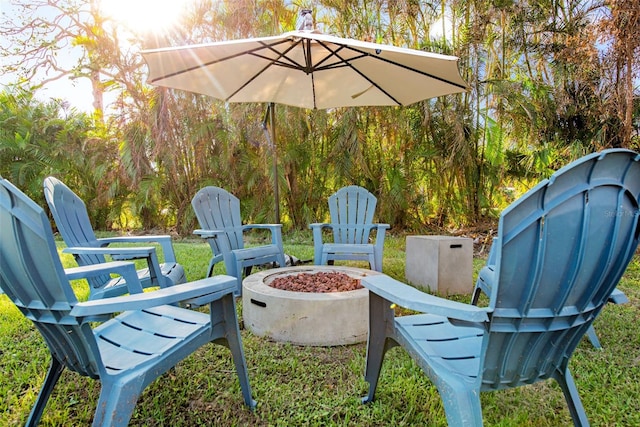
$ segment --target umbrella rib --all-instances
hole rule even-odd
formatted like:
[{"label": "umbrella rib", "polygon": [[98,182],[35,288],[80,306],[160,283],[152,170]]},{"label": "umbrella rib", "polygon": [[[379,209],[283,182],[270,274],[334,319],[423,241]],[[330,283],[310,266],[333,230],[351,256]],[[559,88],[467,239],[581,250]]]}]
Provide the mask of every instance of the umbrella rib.
[{"label": "umbrella rib", "polygon": [[[415,68],[378,56],[373,55],[370,53],[345,44],[332,42],[341,48],[332,50],[329,45],[323,41],[319,40],[315,40],[333,55],[341,60],[342,64],[332,64],[325,67],[315,67],[313,71],[319,71],[343,66],[347,66],[359,74],[374,86],[385,94],[391,99],[399,105],[402,105],[398,101],[376,83],[370,79],[356,68],[351,65],[351,62],[356,59],[360,59],[365,57],[369,57],[419,74],[463,89],[467,89],[466,86],[449,80]],[[361,56],[346,61],[339,55],[339,51],[344,48],[359,53]],[[331,55],[325,58],[324,58],[322,62],[326,61]]]},{"label": "umbrella rib", "polygon": [[303,68],[297,64],[288,57],[284,56],[290,63],[284,62],[280,60],[282,58],[270,58],[267,56],[255,53],[251,53],[250,55],[269,61],[271,63],[268,65],[275,65],[287,68],[298,70]]},{"label": "umbrella rib", "polygon": [[369,56],[373,58],[405,69],[434,79],[466,90],[467,86],[463,84],[460,84],[444,78],[435,75],[406,65],[401,63],[377,56],[375,56],[367,52],[362,51],[351,46],[345,45],[345,48],[349,49],[353,51],[361,53],[364,56]]},{"label": "umbrella rib", "polygon": [[[397,105],[403,105],[399,101],[377,83],[372,80],[366,75],[352,65],[351,60],[347,61],[339,55],[339,51],[345,48],[349,48],[349,46],[338,44],[340,48],[335,50],[331,49],[328,45],[321,41],[317,41],[328,51],[331,52],[331,56],[337,57],[342,62],[339,64],[332,64],[324,68],[320,67],[315,69],[318,70],[336,68],[339,66],[346,66],[350,68],[383,93]],[[363,52],[356,49],[350,49],[361,54],[361,56],[353,59],[359,59],[368,56],[374,57],[366,52]],[[329,56],[319,63],[320,64],[329,58]],[[392,63],[391,61],[386,61]]]},{"label": "umbrella rib", "polygon": [[[284,51],[280,52],[272,47],[284,43],[291,41],[289,40],[279,40],[279,41],[269,44],[260,41],[261,46],[247,51],[243,51],[232,55],[206,62],[201,63],[170,73],[157,77],[150,81],[152,84],[162,80],[190,72],[197,69],[203,68],[230,60],[239,57],[249,54],[261,58],[271,62],[265,67],[265,69],[274,63],[279,65],[286,66],[293,68],[298,68],[299,66],[285,55],[296,46],[293,45]],[[272,58],[256,53],[267,48],[279,55],[277,58]],[[292,65],[277,62],[283,57],[293,63]],[[265,70],[263,68],[258,74],[262,73]]]},{"label": "umbrella rib", "polygon": [[[263,49],[256,49],[248,54],[269,61],[267,65],[250,78],[245,81],[240,87],[227,97],[227,101],[245,88],[271,66],[274,65],[294,69],[303,69],[309,74],[309,68],[304,68],[291,58],[286,55],[297,46],[300,42],[294,43],[285,50],[281,52],[272,47],[276,45],[290,40],[286,40],[278,43],[268,44],[260,42],[264,47],[272,51],[278,55],[276,58],[270,58],[256,52]],[[284,59],[288,61],[288,63],[281,60]],[[305,61],[309,64],[309,58]]]},{"label": "umbrella rib", "polygon": [[[306,68],[301,65],[290,57],[286,55],[300,44],[300,41],[295,42],[285,50],[281,52],[273,48],[275,45],[283,43],[292,41],[289,39],[283,41],[279,43],[267,44],[261,42],[264,46],[266,48],[277,54],[277,58],[272,58],[256,53],[257,49],[252,52],[248,52],[253,56],[268,60],[271,64],[286,67],[286,68],[308,70],[308,63]],[[286,62],[281,60],[286,60]]]}]

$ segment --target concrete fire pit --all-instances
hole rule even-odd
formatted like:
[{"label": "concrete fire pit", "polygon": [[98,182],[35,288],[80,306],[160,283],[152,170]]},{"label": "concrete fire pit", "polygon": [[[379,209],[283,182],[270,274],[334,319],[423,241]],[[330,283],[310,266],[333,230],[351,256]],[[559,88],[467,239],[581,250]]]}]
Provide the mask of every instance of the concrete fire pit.
[{"label": "concrete fire pit", "polygon": [[368,291],[364,288],[351,291],[319,293],[309,292],[297,292],[277,289],[267,285],[273,280],[284,275],[296,275],[300,273],[335,272],[343,273],[357,279],[367,276],[381,274],[375,271],[351,267],[333,266],[297,266],[266,270],[248,276],[243,282],[243,319],[245,327],[254,334],[268,337],[276,341],[287,342],[299,345],[316,346],[331,346],[351,344],[366,341],[368,329]]}]

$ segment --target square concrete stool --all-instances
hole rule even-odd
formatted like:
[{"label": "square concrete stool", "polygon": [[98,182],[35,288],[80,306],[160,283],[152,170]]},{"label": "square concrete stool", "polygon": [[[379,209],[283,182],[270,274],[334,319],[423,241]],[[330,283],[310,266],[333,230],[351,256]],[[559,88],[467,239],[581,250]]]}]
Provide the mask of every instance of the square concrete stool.
[{"label": "square concrete stool", "polygon": [[430,235],[426,236],[406,236],[406,256],[405,275],[408,282],[413,285],[428,291],[437,293],[441,295],[462,294],[469,294],[473,289],[472,275],[473,261],[473,241],[469,238],[446,236]]}]

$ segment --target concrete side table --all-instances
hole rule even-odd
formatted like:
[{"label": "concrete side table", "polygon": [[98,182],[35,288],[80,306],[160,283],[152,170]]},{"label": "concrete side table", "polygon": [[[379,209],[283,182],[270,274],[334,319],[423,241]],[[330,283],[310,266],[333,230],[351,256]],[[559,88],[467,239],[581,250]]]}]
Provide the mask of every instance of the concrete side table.
[{"label": "concrete side table", "polygon": [[469,294],[473,288],[472,276],[473,260],[473,241],[469,238],[431,235],[427,236],[406,236],[406,258],[405,275],[408,282],[413,285],[441,295],[460,294]]}]

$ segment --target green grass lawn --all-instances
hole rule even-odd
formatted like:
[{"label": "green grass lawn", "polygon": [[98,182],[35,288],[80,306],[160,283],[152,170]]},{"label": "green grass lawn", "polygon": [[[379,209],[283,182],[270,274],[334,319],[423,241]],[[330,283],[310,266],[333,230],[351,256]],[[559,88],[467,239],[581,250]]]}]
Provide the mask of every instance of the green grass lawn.
[{"label": "green grass lawn", "polygon": [[[229,351],[224,346],[206,345],[148,387],[140,397],[130,425],[151,426],[187,426],[200,425],[223,426],[409,426],[414,425],[445,426],[446,421],[439,395],[434,387],[401,348],[394,348],[387,354],[377,391],[377,401],[367,405],[359,403],[367,388],[363,376],[366,349],[364,344],[336,347],[301,347],[269,341],[243,330],[242,335],[253,394],[259,405],[253,412],[244,406]],[[630,304],[617,306],[608,304],[595,324],[604,350],[595,350],[585,338],[572,359],[571,368],[591,424],[601,426],[640,426],[640,258],[635,258],[619,286],[629,296]],[[23,425],[41,385],[50,359],[44,342],[31,323],[24,318],[4,294],[0,296],[0,425]],[[572,424],[562,393],[556,383],[549,381],[512,390],[482,394],[484,422],[489,426],[564,426]],[[99,393],[100,383],[67,371],[62,376],[44,412],[41,425],[90,425]],[[174,243],[177,257],[191,281],[204,276],[210,254],[208,246],[200,241],[188,240]],[[404,236],[392,237],[385,244],[384,272],[399,279],[404,279]],[[300,234],[285,237],[285,251],[301,259],[310,259],[313,255],[311,236]],[[80,299],[86,298],[87,290],[83,283],[73,283]],[[61,255],[66,267],[75,264],[69,255]],[[482,266],[483,259],[474,259],[474,272]],[[468,301],[469,296],[458,296],[457,300]],[[238,308],[241,320],[242,307],[239,301]],[[222,267],[217,265],[216,272],[223,272]]]}]

